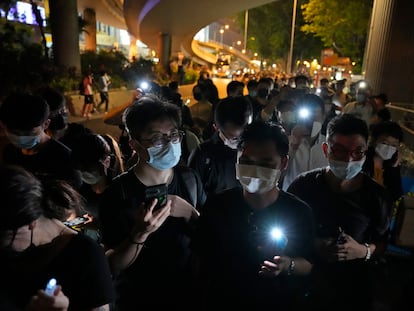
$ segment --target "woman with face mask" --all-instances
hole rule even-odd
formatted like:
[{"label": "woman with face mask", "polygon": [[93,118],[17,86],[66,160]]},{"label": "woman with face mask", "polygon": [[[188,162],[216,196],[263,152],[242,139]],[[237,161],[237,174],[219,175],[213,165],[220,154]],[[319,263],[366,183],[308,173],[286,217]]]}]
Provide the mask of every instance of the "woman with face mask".
[{"label": "woman with face mask", "polygon": [[82,180],[82,185],[79,191],[86,201],[86,211],[93,221],[88,223],[88,225],[84,228],[86,232],[90,233],[94,238],[99,239],[99,233],[97,229],[97,224],[99,224],[99,202],[102,194],[116,176],[124,172],[123,162],[120,149],[118,144],[114,138],[108,134],[101,135],[93,133],[80,135],[72,148],[71,158],[74,166],[80,173]]},{"label": "woman with face mask", "polygon": [[[43,183],[32,174],[17,166],[1,166],[0,171],[0,193],[2,200],[2,216],[0,220],[0,272],[1,276],[0,285],[0,306],[4,297],[19,310],[65,310],[69,311],[86,310],[109,310],[109,305],[113,302],[114,296],[111,276],[108,264],[101,246],[83,234],[79,234],[65,225],[61,220],[67,217],[66,213],[79,203],[74,190],[67,183]],[[62,298],[58,291],[54,291],[50,298],[46,300],[45,291],[38,291],[45,288],[51,278],[55,278],[70,302],[69,308],[48,305],[47,300],[56,300]],[[37,294],[40,296],[33,298],[45,300],[42,308],[36,309],[36,303],[30,298]]]},{"label": "woman with face mask", "polygon": [[370,140],[365,162],[363,168],[363,170],[380,184],[384,186],[389,193],[393,202],[403,195],[402,181],[400,161],[399,155],[400,145],[403,141],[403,132],[398,123],[391,121],[384,121],[371,126]]}]

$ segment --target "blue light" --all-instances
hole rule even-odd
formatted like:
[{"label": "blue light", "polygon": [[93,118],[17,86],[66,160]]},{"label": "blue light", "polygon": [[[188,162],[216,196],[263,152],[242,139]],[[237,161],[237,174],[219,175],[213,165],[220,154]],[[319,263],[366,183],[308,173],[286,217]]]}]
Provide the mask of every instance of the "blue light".
[{"label": "blue light", "polygon": [[303,119],[305,119],[309,118],[310,114],[310,112],[308,108],[300,108],[299,111],[299,117]]},{"label": "blue light", "polygon": [[273,240],[277,241],[281,240],[284,236],[283,232],[279,229],[280,228],[275,227],[271,230],[270,234]]}]

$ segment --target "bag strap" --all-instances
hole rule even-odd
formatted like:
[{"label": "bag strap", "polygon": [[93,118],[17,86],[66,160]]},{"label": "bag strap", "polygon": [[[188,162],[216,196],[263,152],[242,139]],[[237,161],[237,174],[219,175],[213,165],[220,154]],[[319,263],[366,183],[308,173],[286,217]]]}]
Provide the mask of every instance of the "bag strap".
[{"label": "bag strap", "polygon": [[197,186],[197,182],[196,178],[194,174],[191,170],[184,168],[186,167],[181,167],[179,171],[180,171],[182,179],[186,187],[186,189],[190,198],[191,202],[190,202],[195,208],[197,205],[197,199],[198,195]]}]

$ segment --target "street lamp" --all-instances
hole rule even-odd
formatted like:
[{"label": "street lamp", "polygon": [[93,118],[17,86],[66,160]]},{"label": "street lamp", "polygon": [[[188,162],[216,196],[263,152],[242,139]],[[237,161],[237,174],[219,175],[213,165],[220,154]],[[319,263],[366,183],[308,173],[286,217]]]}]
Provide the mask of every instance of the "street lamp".
[{"label": "street lamp", "polygon": [[245,21],[244,34],[244,45],[243,50],[247,50],[247,41],[248,25],[248,10],[246,10],[245,13],[245,19],[244,23]]},{"label": "street lamp", "polygon": [[224,29],[220,29],[220,42],[222,46],[223,44],[223,39]]},{"label": "street lamp", "polygon": [[294,0],[292,17],[291,36],[290,45],[289,56],[288,54],[287,70],[288,74],[290,74],[292,69],[293,48],[294,42],[295,26],[296,14],[297,0]]}]

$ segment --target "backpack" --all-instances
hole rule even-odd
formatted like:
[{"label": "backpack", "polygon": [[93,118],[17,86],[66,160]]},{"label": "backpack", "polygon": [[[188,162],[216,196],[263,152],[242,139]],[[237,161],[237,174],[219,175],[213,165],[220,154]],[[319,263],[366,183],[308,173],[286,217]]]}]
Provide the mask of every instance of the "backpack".
[{"label": "backpack", "polygon": [[84,95],[84,86],[83,79],[79,82],[78,87],[79,95]]}]

